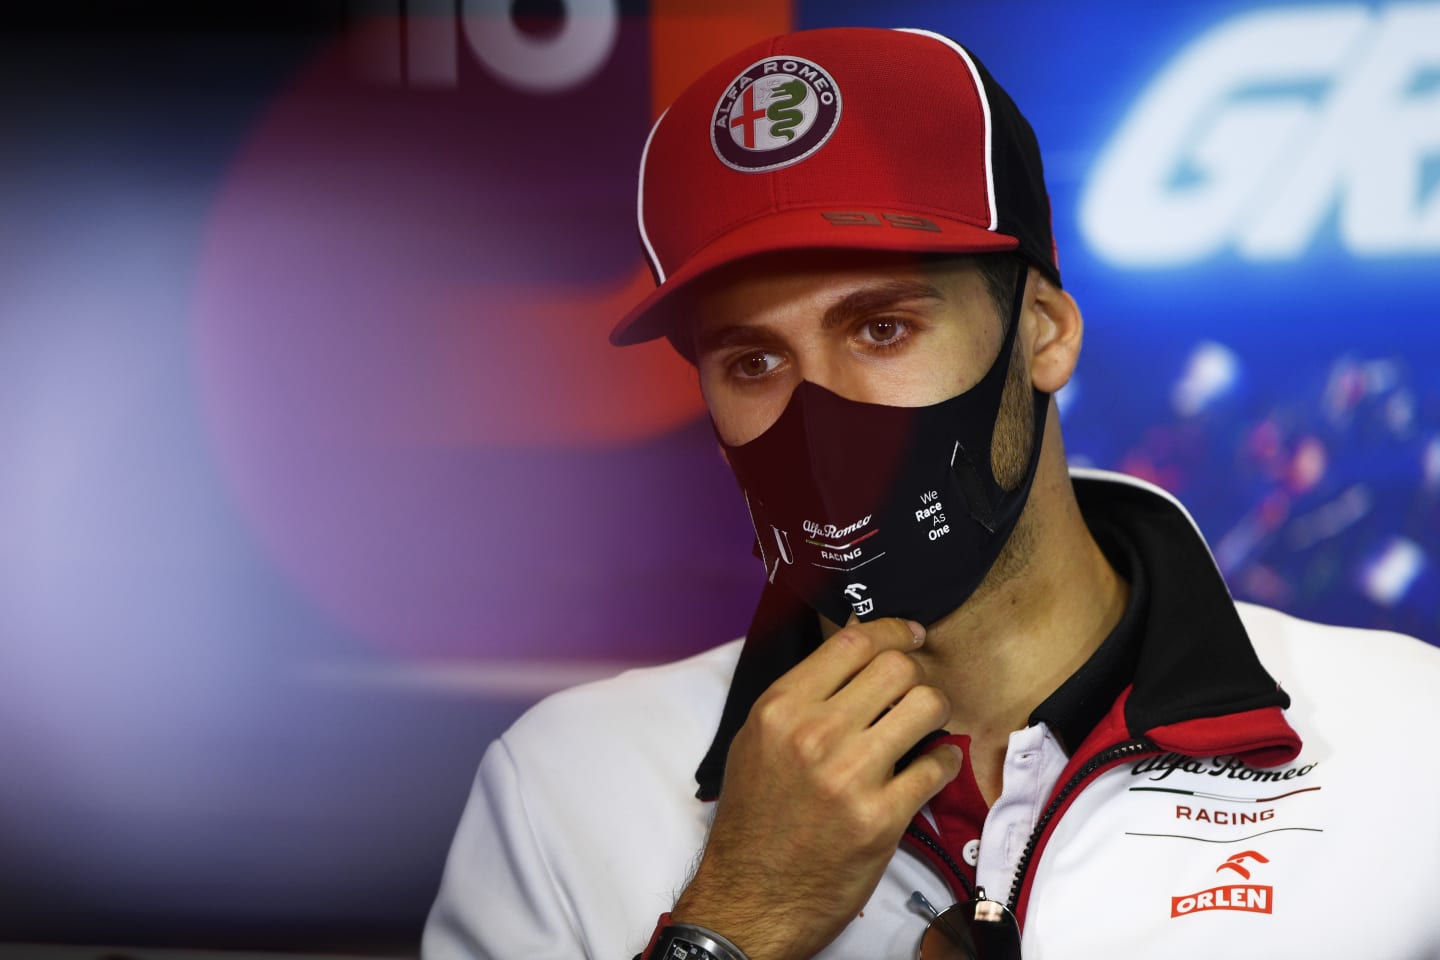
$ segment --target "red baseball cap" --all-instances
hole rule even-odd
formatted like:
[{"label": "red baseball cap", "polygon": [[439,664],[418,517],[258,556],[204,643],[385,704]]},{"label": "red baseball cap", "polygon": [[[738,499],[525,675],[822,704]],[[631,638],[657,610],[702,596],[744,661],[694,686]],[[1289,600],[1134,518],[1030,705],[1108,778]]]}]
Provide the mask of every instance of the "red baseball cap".
[{"label": "red baseball cap", "polygon": [[651,129],[640,162],[637,214],[640,239],[658,287],[615,326],[609,339],[620,346],[665,336],[673,322],[675,296],[707,272],[745,257],[790,250],[853,249],[939,253],[1015,251],[1060,284],[1038,143],[1028,122],[975,56],[948,37],[919,29],[827,28],[776,36],[737,53],[708,71],[678,98]]}]

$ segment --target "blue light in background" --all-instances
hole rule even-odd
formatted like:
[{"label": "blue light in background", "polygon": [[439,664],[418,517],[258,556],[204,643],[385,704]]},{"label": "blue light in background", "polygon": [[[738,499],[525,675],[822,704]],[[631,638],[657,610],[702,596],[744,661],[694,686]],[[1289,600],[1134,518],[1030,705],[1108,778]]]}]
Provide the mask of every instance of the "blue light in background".
[{"label": "blue light in background", "polygon": [[1034,125],[1044,150],[1062,273],[1088,318],[1086,352],[1061,407],[1074,460],[1138,473],[1173,489],[1198,517],[1238,595],[1320,619],[1395,627],[1440,641],[1440,610],[1418,583],[1440,544],[1440,516],[1429,477],[1440,432],[1440,327],[1432,304],[1440,301],[1440,90],[1440,4],[1059,3],[800,3],[800,25],[923,26],[950,34],[976,52]]}]

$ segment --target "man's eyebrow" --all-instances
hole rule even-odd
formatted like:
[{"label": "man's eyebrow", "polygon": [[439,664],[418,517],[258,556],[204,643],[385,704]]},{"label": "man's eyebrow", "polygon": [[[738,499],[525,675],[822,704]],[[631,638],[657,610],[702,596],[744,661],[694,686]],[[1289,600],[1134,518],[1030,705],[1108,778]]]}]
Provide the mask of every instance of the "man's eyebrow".
[{"label": "man's eyebrow", "polygon": [[[828,331],[847,324],[860,317],[880,312],[912,300],[945,300],[944,293],[933,284],[916,280],[892,280],[866,286],[847,294],[826,309],[821,321],[822,328]],[[747,345],[778,339],[771,329],[761,324],[741,324],[725,325],[702,332],[697,338],[696,349],[701,354],[729,346],[743,344]]]},{"label": "man's eyebrow", "polygon": [[930,283],[917,280],[892,280],[863,287],[848,294],[829,307],[822,318],[822,327],[827,330],[844,325],[862,316],[876,313],[908,301],[922,299],[945,300],[944,295],[939,288]]}]

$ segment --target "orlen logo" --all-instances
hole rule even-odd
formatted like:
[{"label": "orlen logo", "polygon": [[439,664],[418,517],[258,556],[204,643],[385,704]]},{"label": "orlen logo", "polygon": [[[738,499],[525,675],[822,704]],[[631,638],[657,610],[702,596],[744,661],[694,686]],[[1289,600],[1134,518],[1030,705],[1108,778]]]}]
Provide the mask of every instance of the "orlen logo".
[{"label": "orlen logo", "polygon": [[1341,244],[1355,256],[1375,257],[1440,253],[1440,189],[1425,174],[1440,158],[1440,84],[1433,82],[1440,65],[1440,3],[1395,5],[1379,12],[1360,5],[1287,8],[1249,13],[1227,20],[1192,43],[1150,84],[1100,158],[1081,199],[1080,224],[1086,239],[1101,257],[1126,266],[1157,267],[1191,263],[1230,248],[1252,260],[1297,259],[1334,210]]},{"label": "orlen logo", "polygon": [[[1217,886],[1191,894],[1171,898],[1171,918],[1213,910],[1226,910],[1270,914],[1273,908],[1273,890],[1272,886],[1246,883]],[[1231,870],[1246,880],[1250,879],[1250,871],[1245,865],[1246,860],[1268,864],[1268,859],[1258,852],[1252,850],[1233,855],[1216,868],[1216,872]]]}]

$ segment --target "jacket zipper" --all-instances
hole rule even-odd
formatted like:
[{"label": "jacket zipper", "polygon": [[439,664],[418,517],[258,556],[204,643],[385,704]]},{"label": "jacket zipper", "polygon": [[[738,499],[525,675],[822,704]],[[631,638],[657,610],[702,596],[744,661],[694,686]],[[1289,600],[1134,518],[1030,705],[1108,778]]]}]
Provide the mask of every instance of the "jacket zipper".
[{"label": "jacket zipper", "polygon": [[927,834],[912,823],[906,826],[905,834],[918,840],[938,856],[947,866],[958,880],[962,889],[970,900],[977,898],[975,889],[959,866],[945,849]]},{"label": "jacket zipper", "polygon": [[[1039,841],[1053,818],[1069,796],[1102,767],[1124,757],[1157,749],[1148,739],[1140,738],[1113,746],[1092,757],[1059,789],[1038,819],[1019,860],[1006,906],[1013,915],[1016,911],[1019,895]],[[912,823],[906,827],[905,834],[917,840],[937,855],[951,871],[968,897],[974,901],[977,892],[960,867],[942,846]]]},{"label": "jacket zipper", "polygon": [[1053,818],[1069,796],[1101,768],[1127,756],[1156,749],[1153,743],[1143,737],[1110,747],[1090,759],[1057,791],[1037,821],[1018,862],[1007,903],[1008,909],[1018,917],[1016,910],[1020,894],[1039,842]]}]

